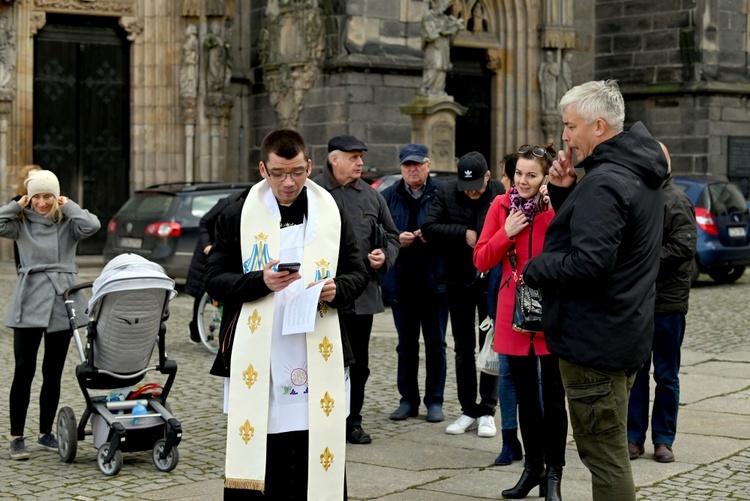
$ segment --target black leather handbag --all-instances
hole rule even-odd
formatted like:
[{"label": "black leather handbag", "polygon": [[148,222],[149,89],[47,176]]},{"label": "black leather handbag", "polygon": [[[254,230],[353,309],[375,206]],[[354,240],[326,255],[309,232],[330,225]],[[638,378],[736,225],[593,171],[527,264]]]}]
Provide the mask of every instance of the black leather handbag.
[{"label": "black leather handbag", "polygon": [[542,332],[542,317],[541,290],[534,289],[523,283],[518,283],[516,287],[515,302],[512,325],[513,329],[519,332]]},{"label": "black leather handbag", "polygon": [[542,325],[542,297],[541,290],[532,288],[524,283],[519,281],[517,274],[515,245],[508,252],[508,256],[516,286],[514,308],[512,320],[512,328],[516,331],[525,333],[536,332],[543,332]]}]

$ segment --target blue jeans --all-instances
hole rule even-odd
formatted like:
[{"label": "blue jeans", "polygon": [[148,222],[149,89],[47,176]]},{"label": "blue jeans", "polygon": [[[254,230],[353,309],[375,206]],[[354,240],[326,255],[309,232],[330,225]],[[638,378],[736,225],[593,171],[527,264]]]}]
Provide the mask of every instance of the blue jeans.
[{"label": "blue jeans", "polygon": [[649,422],[649,373],[653,359],[654,380],[656,384],[651,422],[651,436],[653,444],[673,444],[676,433],[679,402],[679,373],[681,358],[681,347],[684,337],[686,322],[686,313],[657,313],[654,317],[654,335],[652,347],[652,356],[638,372],[629,399],[628,422],[628,440],[640,445],[644,444]]},{"label": "blue jeans", "polygon": [[446,334],[448,318],[448,300],[445,294],[416,294],[409,298],[401,298],[399,302],[392,305],[392,312],[398,335],[398,344],[396,349],[398,356],[397,383],[402,403],[410,404],[417,409],[420,403],[420,396],[418,382],[420,325],[425,346],[425,389],[424,402],[426,406],[443,404],[445,382],[447,369],[446,348]]},{"label": "blue jeans", "polygon": [[498,396],[501,418],[501,430],[510,430],[518,428],[517,419],[517,402],[513,378],[510,371],[510,367],[508,361],[508,355],[502,354],[498,354],[499,363],[498,386]]}]

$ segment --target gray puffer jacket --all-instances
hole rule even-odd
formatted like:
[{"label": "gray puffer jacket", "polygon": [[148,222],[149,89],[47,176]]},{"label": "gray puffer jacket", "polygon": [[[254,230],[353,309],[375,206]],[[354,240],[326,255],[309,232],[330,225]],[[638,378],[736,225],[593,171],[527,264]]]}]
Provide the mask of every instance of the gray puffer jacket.
[{"label": "gray puffer jacket", "polygon": [[[18,246],[20,260],[19,275],[9,305],[5,325],[11,328],[44,328],[49,332],[69,331],[69,323],[62,294],[68,288],[79,283],[75,258],[78,241],[93,235],[100,227],[99,219],[70,200],[61,208],[64,218],[58,223],[29,209],[22,209],[16,201],[0,207],[0,236],[15,240]],[[87,324],[85,293],[79,292],[73,296],[79,326]],[[23,218],[18,217],[23,210]]]}]

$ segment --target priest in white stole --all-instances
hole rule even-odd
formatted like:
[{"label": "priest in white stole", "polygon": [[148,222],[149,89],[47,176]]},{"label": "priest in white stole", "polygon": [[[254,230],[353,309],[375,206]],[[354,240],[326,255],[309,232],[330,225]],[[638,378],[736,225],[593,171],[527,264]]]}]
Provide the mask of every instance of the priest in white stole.
[{"label": "priest in white stole", "polygon": [[[217,220],[215,240],[206,267],[206,290],[213,298],[224,303],[219,352],[210,373],[225,377],[225,408],[228,412],[224,499],[283,499],[346,500],[345,469],[345,422],[348,411],[348,384],[345,368],[353,362],[346,333],[341,331],[336,309],[352,302],[364,289],[368,279],[353,230],[330,194],[307,179],[312,167],[303,138],[295,131],[283,129],[270,132],[262,142],[260,172],[264,179],[252,188],[246,200],[229,206]],[[314,332],[281,335],[285,304],[307,286],[323,280]],[[277,271],[279,262],[299,262],[299,272]]]}]

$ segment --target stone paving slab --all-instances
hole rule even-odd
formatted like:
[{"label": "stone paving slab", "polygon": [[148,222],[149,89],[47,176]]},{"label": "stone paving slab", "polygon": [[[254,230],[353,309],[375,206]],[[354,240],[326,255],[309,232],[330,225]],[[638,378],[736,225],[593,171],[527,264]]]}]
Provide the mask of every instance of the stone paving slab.
[{"label": "stone paving slab", "polygon": [[[678,461],[666,465],[653,462],[650,443],[644,456],[632,463],[639,501],[730,499],[750,500],[750,433],[747,402],[750,398],[750,333],[745,322],[730,322],[731,318],[747,318],[747,299],[750,295],[750,275],[733,284],[719,287],[708,281],[693,289],[683,355],[682,404],[675,452]],[[178,375],[169,401],[176,417],[183,423],[184,433],[178,467],[168,475],[155,470],[148,451],[126,454],[122,471],[116,477],[105,477],[98,469],[90,436],[80,443],[78,456],[73,464],[62,464],[56,454],[31,447],[32,459],[20,463],[7,459],[8,427],[7,391],[13,374],[12,335],[0,326],[0,398],[0,429],[6,444],[0,454],[0,499],[99,500],[176,499],[220,501],[227,420],[220,410],[223,381],[207,375],[213,357],[203,348],[189,343],[186,330],[192,308],[192,298],[181,293],[172,303],[167,336],[168,355],[179,363]],[[449,358],[444,408],[446,423],[426,423],[424,406],[420,410],[420,417],[399,422],[387,419],[399,402],[396,386],[396,336],[390,311],[375,317],[371,347],[371,374],[363,413],[365,428],[375,439],[370,446],[349,446],[347,468],[351,500],[439,501],[500,498],[500,491],[515,484],[523,468],[520,462],[502,468],[491,465],[500,448],[500,438],[479,438],[474,431],[457,437],[444,434],[445,427],[461,413],[456,395],[452,340],[448,336]],[[567,501],[590,500],[590,475],[577,456],[574,442],[569,436],[562,495]],[[70,406],[79,417],[84,404],[74,376],[77,355],[71,347],[64,375],[61,405]],[[5,311],[15,278],[12,263],[0,263],[0,310]],[[38,394],[42,376],[36,375],[25,433],[33,437],[38,425]],[[90,262],[81,268],[82,279],[94,280],[100,270]]]}]

